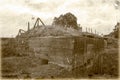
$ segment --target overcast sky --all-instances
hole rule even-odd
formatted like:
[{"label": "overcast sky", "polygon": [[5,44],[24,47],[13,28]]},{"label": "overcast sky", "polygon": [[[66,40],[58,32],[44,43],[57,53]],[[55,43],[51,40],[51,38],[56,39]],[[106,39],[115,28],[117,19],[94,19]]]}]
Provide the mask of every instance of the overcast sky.
[{"label": "overcast sky", "polygon": [[[78,21],[77,21],[83,28],[84,31],[86,27],[92,28],[92,29],[97,31],[100,33],[106,34],[112,31],[112,30],[117,22],[120,22],[120,0],[0,0],[0,37],[5,37],[10,36],[8,37],[15,36],[17,35],[19,29],[22,29],[27,30],[27,23],[29,20],[31,29],[37,17],[40,17],[45,24],[51,24],[53,20],[54,17],[57,17],[62,14],[69,12],[73,13],[77,18]],[[35,17],[35,19],[32,19],[32,17]]]}]

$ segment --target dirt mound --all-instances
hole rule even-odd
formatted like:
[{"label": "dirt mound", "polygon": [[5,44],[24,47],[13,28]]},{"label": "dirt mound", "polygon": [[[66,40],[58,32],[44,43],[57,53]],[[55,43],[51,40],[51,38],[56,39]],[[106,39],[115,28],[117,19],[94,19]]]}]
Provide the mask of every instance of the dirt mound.
[{"label": "dirt mound", "polygon": [[71,28],[65,28],[57,26],[49,26],[43,27],[45,26],[38,26],[40,27],[36,27],[32,29],[28,32],[28,31],[22,35],[20,36],[28,37],[26,36],[33,37],[38,37],[51,36],[80,36],[81,34],[78,30]]}]

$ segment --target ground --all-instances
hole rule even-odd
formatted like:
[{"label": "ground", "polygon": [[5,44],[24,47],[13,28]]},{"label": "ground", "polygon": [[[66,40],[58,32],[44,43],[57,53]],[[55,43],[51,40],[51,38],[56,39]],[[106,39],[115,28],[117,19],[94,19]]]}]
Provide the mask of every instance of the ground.
[{"label": "ground", "polygon": [[[20,55],[11,55],[2,57],[2,77],[5,78],[38,78],[36,79],[45,78],[95,78],[100,79],[107,78],[118,78],[118,48],[110,46],[110,47],[105,48],[105,49],[98,57],[94,62],[93,66],[92,67],[87,69],[85,66],[87,65],[84,65],[71,70],[68,70],[62,67],[52,64],[48,63],[45,61],[36,56]],[[12,49],[9,46],[5,46],[7,47],[3,47],[8,49],[8,51]],[[96,68],[98,69],[93,69]],[[7,48],[9,47],[9,49]],[[2,54],[4,54],[3,52]]]}]

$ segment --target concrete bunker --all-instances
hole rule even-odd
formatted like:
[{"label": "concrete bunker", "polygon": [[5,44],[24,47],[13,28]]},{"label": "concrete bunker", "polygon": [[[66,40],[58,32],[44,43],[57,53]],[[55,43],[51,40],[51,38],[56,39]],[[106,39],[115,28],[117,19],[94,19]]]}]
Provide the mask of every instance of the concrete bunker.
[{"label": "concrete bunker", "polygon": [[29,42],[29,46],[30,50],[32,50],[34,52],[35,56],[38,56],[43,59],[47,59],[48,61],[48,63],[50,63],[58,65],[62,67],[69,68],[80,66],[85,64],[89,59],[89,61],[94,58],[96,54],[97,54],[102,50],[104,49],[104,40],[101,38],[92,38],[84,37],[68,36],[69,37],[65,36],[59,36],[57,37],[40,37],[30,38],[28,42]]}]

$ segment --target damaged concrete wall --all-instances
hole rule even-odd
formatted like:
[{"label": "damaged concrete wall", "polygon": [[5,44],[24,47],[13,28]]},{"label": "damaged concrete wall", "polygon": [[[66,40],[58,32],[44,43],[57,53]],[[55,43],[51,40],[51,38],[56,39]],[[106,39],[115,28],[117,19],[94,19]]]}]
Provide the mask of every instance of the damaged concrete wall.
[{"label": "damaged concrete wall", "polygon": [[71,63],[72,55],[74,48],[74,41],[73,37],[66,37],[68,38],[64,37],[38,37],[34,38],[31,38],[29,41],[29,48],[34,51],[34,53],[35,55],[41,57],[39,58],[48,59],[49,61],[49,63],[51,63],[59,65],[64,67],[70,65]]},{"label": "damaged concrete wall", "polygon": [[47,59],[49,60],[49,64],[50,63],[56,64],[63,67],[75,67],[83,65],[88,63],[88,61],[90,65],[92,63],[90,62],[93,58],[94,57],[96,56],[97,52],[98,52],[104,48],[104,41],[100,38],[96,38],[80,37],[66,37],[60,36],[58,37],[40,37],[30,38],[29,41],[29,48],[31,51],[32,49],[34,53],[33,54],[38,57],[39,56],[40,58]]}]

